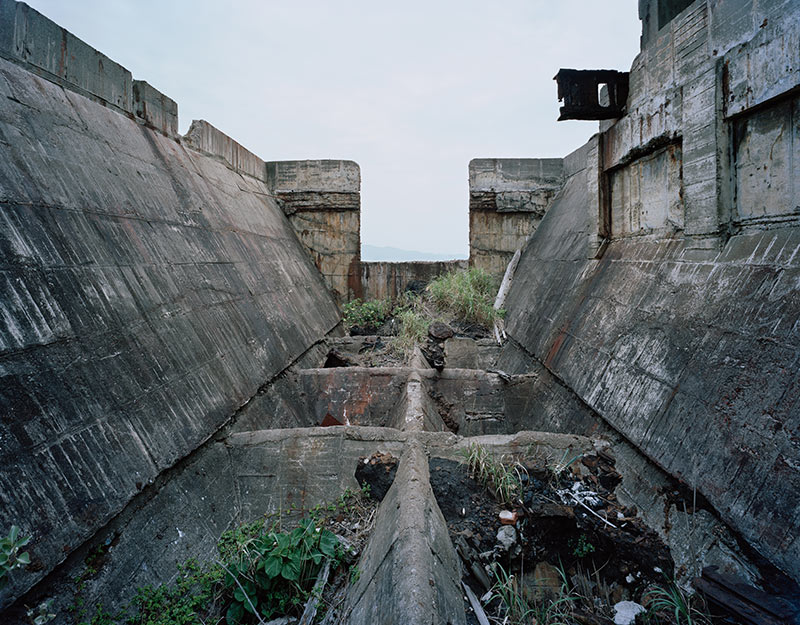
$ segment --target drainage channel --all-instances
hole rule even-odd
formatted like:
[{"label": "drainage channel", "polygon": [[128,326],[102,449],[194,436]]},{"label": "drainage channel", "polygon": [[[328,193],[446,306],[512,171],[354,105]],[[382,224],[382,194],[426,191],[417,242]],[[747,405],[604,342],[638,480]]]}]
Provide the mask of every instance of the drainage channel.
[{"label": "drainage channel", "polygon": [[[432,369],[418,351],[407,366],[360,366],[358,355],[380,343],[380,336],[336,340],[325,361],[328,367],[296,371],[286,387],[304,408],[292,407],[290,414],[305,414],[310,430],[316,449],[360,445],[358,463],[393,464],[396,472],[388,490],[373,483],[376,491],[385,491],[377,511],[375,526],[358,564],[360,575],[347,590],[345,601],[327,614],[324,623],[485,623],[509,615],[509,608],[534,615],[541,622],[567,615],[547,612],[557,605],[580,623],[632,622],[654,589],[673,589],[673,579],[687,588],[702,562],[714,562],[726,573],[757,583],[760,572],[738,549],[736,538],[718,520],[675,490],[673,482],[622,439],[598,427],[601,438],[529,430],[541,405],[542,371],[508,374],[494,369],[499,350],[489,342],[461,341],[446,353],[442,370]],[[239,426],[253,428],[280,405],[285,415],[288,399],[278,393]],[[252,431],[233,434],[230,440],[257,446],[260,437],[276,435]],[[342,468],[344,482],[360,473]],[[503,480],[516,486],[504,491]]]},{"label": "drainage channel", "polygon": [[[253,450],[284,435],[273,429],[274,415],[293,415],[293,422],[304,427],[292,435],[307,452],[294,452],[293,466],[305,481],[275,474],[285,492],[304,492],[303,505],[348,485],[359,475],[358,467],[376,457],[397,466],[389,490],[372,483],[374,492],[385,490],[375,516],[375,526],[357,565],[360,574],[347,590],[345,600],[326,614],[324,623],[450,623],[484,623],[488,616],[503,614],[507,608],[497,596],[499,590],[514,594],[519,606],[543,606],[563,598],[564,591],[591,598],[589,606],[573,608],[599,623],[614,616],[613,605],[639,604],[644,589],[674,576],[674,564],[667,544],[638,514],[637,506],[615,492],[625,478],[617,471],[614,446],[607,441],[569,434],[530,431],[534,375],[511,375],[492,370],[497,354],[496,345],[461,342],[445,356],[448,365],[464,364],[479,368],[447,366],[437,371],[417,352],[408,366],[360,367],[356,356],[379,337],[359,337],[353,341],[339,338],[325,359],[327,368],[297,370],[251,407],[227,441],[232,447]],[[340,461],[344,456],[356,465],[349,471]],[[313,485],[308,481],[308,466],[315,466]],[[503,480],[515,486],[504,492]],[[337,458],[326,469],[325,458]]]}]

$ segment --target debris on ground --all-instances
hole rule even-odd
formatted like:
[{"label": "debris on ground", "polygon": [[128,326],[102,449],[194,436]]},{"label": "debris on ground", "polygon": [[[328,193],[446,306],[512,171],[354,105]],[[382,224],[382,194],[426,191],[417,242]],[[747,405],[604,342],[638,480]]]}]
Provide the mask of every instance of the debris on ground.
[{"label": "debris on ground", "polygon": [[[481,606],[490,622],[503,623],[549,622],[556,616],[543,617],[548,610],[567,610],[559,616],[565,622],[609,625],[631,613],[654,584],[663,583],[674,567],[669,551],[658,535],[637,516],[637,511],[620,505],[614,492],[621,479],[610,453],[594,453],[570,461],[531,457],[504,458],[518,478],[512,496],[498,497],[498,488],[475,479],[477,471],[470,475],[467,464],[440,458],[430,459],[431,485],[464,568],[464,583],[481,596]],[[464,603],[470,624],[480,621],[470,601]],[[513,611],[541,615],[534,620],[514,619]]]}]

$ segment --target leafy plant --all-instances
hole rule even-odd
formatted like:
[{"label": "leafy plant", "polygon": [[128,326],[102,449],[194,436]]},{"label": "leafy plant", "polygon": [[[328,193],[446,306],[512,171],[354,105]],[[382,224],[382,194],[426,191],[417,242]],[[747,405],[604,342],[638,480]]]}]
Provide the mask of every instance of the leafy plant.
[{"label": "leafy plant", "polygon": [[489,326],[498,318],[504,314],[493,307],[494,298],[498,287],[491,276],[485,271],[479,268],[472,268],[468,270],[456,270],[438,277],[430,282],[426,290],[433,304],[438,310],[451,313],[457,318],[465,322]]},{"label": "leafy plant", "polygon": [[44,625],[56,617],[55,613],[51,612],[53,601],[52,597],[42,602],[35,608],[29,608],[26,613],[28,618],[32,625]]},{"label": "leafy plant", "polygon": [[137,615],[127,621],[132,624],[153,625],[186,625],[197,622],[197,614],[204,614],[210,611],[217,596],[218,587],[222,579],[223,573],[221,566],[202,567],[196,559],[191,559],[179,566],[177,580],[172,585],[146,586],[139,589],[130,604]]},{"label": "leafy plant", "polygon": [[0,538],[0,589],[7,583],[7,577],[10,572],[16,569],[30,564],[30,556],[28,552],[20,550],[30,542],[32,536],[22,536],[20,528],[13,524],[7,536]]},{"label": "leafy plant", "polygon": [[587,538],[585,534],[581,534],[575,542],[573,549],[573,554],[578,558],[583,558],[595,551],[595,547]]},{"label": "leafy plant", "polygon": [[318,528],[313,520],[305,519],[291,532],[270,532],[257,536],[242,546],[238,558],[228,566],[220,564],[225,572],[224,583],[232,597],[226,612],[226,622],[231,625],[247,622],[248,616],[258,614],[266,618],[297,612],[311,592],[315,578],[325,560],[336,560],[337,538],[328,530]]},{"label": "leafy plant", "polygon": [[355,326],[364,327],[376,327],[385,321],[391,310],[391,305],[389,301],[385,300],[373,300],[363,301],[359,299],[354,299],[343,306],[343,321],[346,326],[350,328]]}]

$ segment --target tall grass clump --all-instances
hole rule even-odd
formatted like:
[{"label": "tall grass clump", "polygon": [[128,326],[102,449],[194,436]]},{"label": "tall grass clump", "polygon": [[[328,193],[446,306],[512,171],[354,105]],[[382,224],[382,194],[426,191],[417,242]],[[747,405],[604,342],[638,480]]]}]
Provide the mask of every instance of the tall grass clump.
[{"label": "tall grass clump", "polygon": [[492,307],[498,286],[485,270],[478,268],[471,268],[465,271],[458,270],[447,273],[431,281],[427,288],[427,292],[434,307],[441,312],[451,314],[457,318],[466,322],[486,326],[490,326],[502,313]]},{"label": "tall grass clump", "polygon": [[392,344],[395,351],[407,358],[412,354],[415,345],[423,343],[426,339],[429,327],[432,320],[426,310],[422,299],[418,297],[411,297],[395,310],[395,317],[399,325],[398,333]]}]

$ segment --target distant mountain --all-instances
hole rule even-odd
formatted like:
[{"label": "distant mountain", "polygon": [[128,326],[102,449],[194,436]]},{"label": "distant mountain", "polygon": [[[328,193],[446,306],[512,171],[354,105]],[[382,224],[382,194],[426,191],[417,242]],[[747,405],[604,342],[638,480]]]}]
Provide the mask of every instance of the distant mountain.
[{"label": "distant mountain", "polygon": [[405,261],[436,261],[460,259],[467,258],[467,254],[439,254],[409,250],[387,246],[374,246],[367,244],[362,244],[361,251],[361,260],[369,262],[380,261],[392,261],[396,262]]}]

